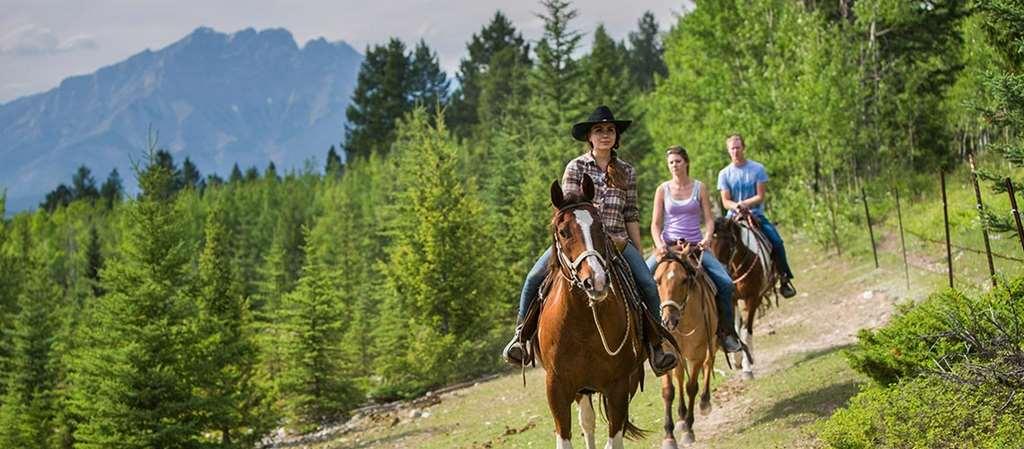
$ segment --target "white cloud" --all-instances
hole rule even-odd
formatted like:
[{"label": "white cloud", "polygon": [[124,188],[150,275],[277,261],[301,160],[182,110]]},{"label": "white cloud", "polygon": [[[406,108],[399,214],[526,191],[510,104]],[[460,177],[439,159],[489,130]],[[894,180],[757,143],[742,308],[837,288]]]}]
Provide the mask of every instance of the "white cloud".
[{"label": "white cloud", "polygon": [[98,48],[97,41],[89,34],[80,34],[63,40],[50,28],[29,24],[15,28],[0,39],[0,54],[20,56],[51,55],[55,54],[72,52],[80,50],[89,50]]}]

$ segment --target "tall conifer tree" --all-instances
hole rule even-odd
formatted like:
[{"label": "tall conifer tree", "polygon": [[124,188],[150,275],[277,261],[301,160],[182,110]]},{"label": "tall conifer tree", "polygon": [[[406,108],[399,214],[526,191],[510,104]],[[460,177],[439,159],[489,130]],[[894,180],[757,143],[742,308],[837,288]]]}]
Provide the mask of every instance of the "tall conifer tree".
[{"label": "tall conifer tree", "polygon": [[80,420],[74,434],[77,449],[101,449],[115,445],[122,448],[199,448],[201,427],[196,411],[198,403],[192,391],[197,375],[193,334],[189,320],[194,317],[189,261],[192,250],[184,240],[180,214],[173,202],[174,173],[166,166],[151,163],[139,176],[142,195],[129,210],[119,255],[100,274],[107,294],[92,303],[80,335],[79,347],[72,356],[70,407]]}]

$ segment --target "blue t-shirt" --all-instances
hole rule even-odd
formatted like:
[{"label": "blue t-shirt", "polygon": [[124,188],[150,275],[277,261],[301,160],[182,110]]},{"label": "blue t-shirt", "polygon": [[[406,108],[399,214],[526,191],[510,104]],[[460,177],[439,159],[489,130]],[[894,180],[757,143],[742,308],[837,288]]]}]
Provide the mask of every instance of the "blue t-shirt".
[{"label": "blue t-shirt", "polygon": [[[756,196],[758,183],[765,183],[769,180],[766,171],[763,165],[752,160],[747,160],[743,166],[737,168],[734,164],[730,164],[719,172],[717,186],[720,191],[724,190],[728,190],[733,201],[741,201]],[[763,215],[763,203],[750,209],[759,215]]]}]

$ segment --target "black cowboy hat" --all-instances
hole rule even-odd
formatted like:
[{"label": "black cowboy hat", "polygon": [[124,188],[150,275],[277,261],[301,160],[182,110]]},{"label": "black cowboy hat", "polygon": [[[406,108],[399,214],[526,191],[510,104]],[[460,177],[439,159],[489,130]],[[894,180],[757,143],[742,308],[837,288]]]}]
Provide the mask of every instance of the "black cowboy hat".
[{"label": "black cowboy hat", "polygon": [[571,133],[574,138],[579,141],[587,141],[588,133],[593,125],[601,123],[613,123],[616,128],[617,135],[621,135],[631,124],[632,120],[615,120],[611,111],[606,105],[601,105],[596,108],[586,121],[574,124],[572,128]]}]

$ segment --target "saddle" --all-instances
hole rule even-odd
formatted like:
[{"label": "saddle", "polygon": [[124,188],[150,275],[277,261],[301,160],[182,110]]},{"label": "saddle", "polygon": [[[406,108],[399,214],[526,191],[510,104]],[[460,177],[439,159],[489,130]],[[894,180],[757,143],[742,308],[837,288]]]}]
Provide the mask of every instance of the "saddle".
[{"label": "saddle", "polygon": [[[731,218],[737,225],[751,233],[754,238],[754,243],[766,254],[766,259],[761,259],[758,251],[754,251],[756,257],[760,259],[766,274],[769,278],[767,280],[768,290],[762,293],[766,296],[770,292],[775,292],[778,279],[781,279],[781,275],[778,271],[779,264],[775,257],[776,257],[773,246],[767,236],[762,232],[759,218],[748,210],[735,215]],[[734,284],[743,279],[752,267],[744,273],[738,273],[739,276],[733,280]],[[742,244],[749,246],[746,241],[745,240],[737,243]],[[770,300],[766,305],[770,307]],[[743,235],[739,236],[743,240]],[[736,276],[737,272],[732,274]]]}]

